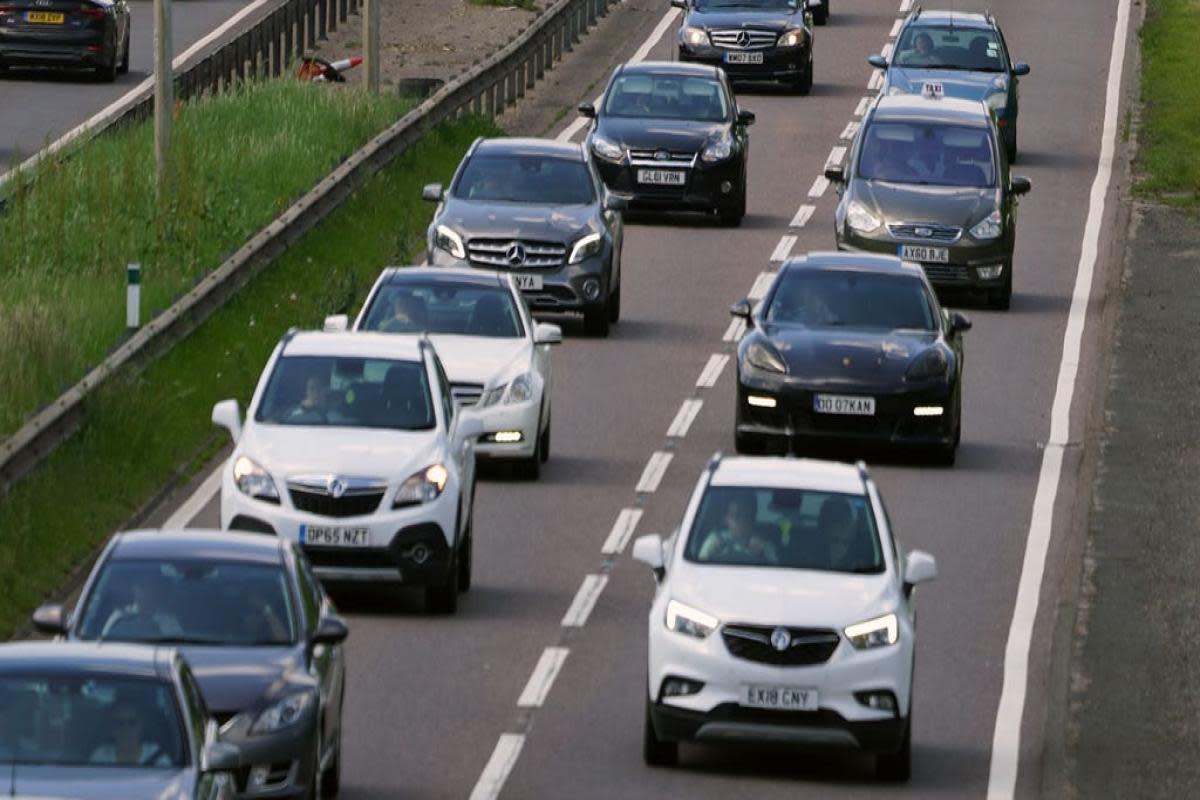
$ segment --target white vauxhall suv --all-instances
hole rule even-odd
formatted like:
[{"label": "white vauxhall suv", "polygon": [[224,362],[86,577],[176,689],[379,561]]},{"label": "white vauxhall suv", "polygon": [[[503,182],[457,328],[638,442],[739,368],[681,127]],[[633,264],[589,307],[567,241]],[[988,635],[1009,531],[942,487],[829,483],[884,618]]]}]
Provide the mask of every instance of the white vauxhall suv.
[{"label": "white vauxhall suv", "polygon": [[434,347],[422,337],[364,333],[288,332],[271,355],[248,408],[244,424],[236,400],[225,400],[213,406],[212,421],[229,430],[236,446],[222,472],[221,528],[271,533],[298,541],[322,581],[399,583],[425,587],[426,604],[433,612],[454,613],[459,592],[470,588],[475,461],[473,443],[481,428],[477,419],[456,409],[445,374]]},{"label": "white vauxhall suv", "polygon": [[[446,370],[456,402],[478,415],[484,430],[476,446],[477,456],[517,462],[527,477],[537,478],[550,453],[551,409],[551,345],[562,343],[562,332],[558,325],[535,322],[512,275],[480,270],[422,267],[389,268],[379,276],[353,326],[353,330],[407,333],[425,332],[436,348]],[[346,317],[328,317],[326,330],[345,328]]]},{"label": "white vauxhall suv", "polygon": [[653,534],[637,539],[632,555],[652,567],[659,584],[649,617],[649,675],[644,734],[644,759],[653,766],[676,762],[679,741],[784,743],[807,749],[858,749],[876,754],[877,775],[886,779],[907,780],[910,769],[912,680],[915,638],[912,587],[936,577],[936,561],[928,554],[913,550],[902,559],[877,488],[863,466],[790,458],[728,458],[711,460],[691,497],[681,528],[665,541]]}]

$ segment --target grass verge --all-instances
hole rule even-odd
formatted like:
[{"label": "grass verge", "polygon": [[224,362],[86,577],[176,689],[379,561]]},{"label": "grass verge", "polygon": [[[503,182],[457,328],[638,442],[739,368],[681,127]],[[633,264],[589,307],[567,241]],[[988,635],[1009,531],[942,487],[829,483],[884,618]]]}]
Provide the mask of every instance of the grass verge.
[{"label": "grass verge", "polygon": [[164,203],[155,199],[152,124],[148,121],[118,129],[86,144],[69,159],[50,160],[38,166],[29,187],[15,180],[0,226],[0,438],[13,433],[34,411],[50,402],[113,349],[125,334],[125,264],[141,262],[143,319],[162,310],[371,137],[399,118],[409,104],[397,97],[378,97],[290,80],[247,84],[233,92],[181,105],[173,131],[174,186]]},{"label": "grass verge", "polygon": [[1200,207],[1200,83],[1195,76],[1200,67],[1200,0],[1150,0],[1141,34],[1142,58],[1142,101],[1143,105],[1137,166],[1141,176],[1137,188],[1140,193],[1174,205]]},{"label": "grass verge", "polygon": [[433,209],[420,198],[422,184],[447,181],[474,137],[498,133],[489,121],[468,120],[441,127],[380,173],[280,259],[268,267],[190,336],[137,376],[112,381],[87,403],[85,426],[0,503],[0,630],[6,635],[112,532],[120,528],[163,484],[164,479],[204,447],[214,431],[209,419],[213,402],[231,396],[247,402],[266,360],[281,335],[291,326],[318,327],[326,314],[347,311],[360,302],[384,265],[409,262],[424,246],[424,232]]}]

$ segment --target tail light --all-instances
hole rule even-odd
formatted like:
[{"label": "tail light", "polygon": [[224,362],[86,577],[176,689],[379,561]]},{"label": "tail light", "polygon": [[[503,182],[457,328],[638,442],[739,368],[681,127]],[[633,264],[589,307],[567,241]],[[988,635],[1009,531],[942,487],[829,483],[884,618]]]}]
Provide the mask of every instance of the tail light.
[{"label": "tail light", "polygon": [[104,19],[107,15],[106,9],[85,3],[80,5],[77,13],[84,17],[97,20]]},{"label": "tail light", "polygon": [[15,5],[0,5],[0,17],[15,13],[16,9]]}]

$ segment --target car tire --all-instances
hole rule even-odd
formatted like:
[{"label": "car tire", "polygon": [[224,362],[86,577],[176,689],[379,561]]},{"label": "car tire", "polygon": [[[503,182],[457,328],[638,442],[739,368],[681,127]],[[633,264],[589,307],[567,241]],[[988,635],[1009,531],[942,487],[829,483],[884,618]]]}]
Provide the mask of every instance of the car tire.
[{"label": "car tire", "polygon": [[614,324],[619,321],[621,312],[621,286],[619,281],[609,299],[608,306],[608,318],[610,323]]},{"label": "car tire", "polygon": [[426,611],[433,614],[446,615],[452,615],[457,612],[459,579],[459,555],[458,550],[456,546],[452,552],[450,568],[443,583],[426,587],[424,592]]},{"label": "car tire", "polygon": [[660,739],[655,731],[651,715],[651,701],[646,698],[643,744],[643,758],[645,763],[650,766],[675,766],[678,762],[678,743]]},{"label": "car tire", "polygon": [[810,94],[814,83],[814,73],[815,67],[813,59],[810,57],[808,66],[803,75],[792,84],[791,89],[793,93],[802,96],[806,96]]},{"label": "car tire", "polygon": [[746,214],[747,196],[747,187],[744,177],[743,179],[737,203],[731,208],[718,210],[720,224],[724,227],[738,227],[741,223]]},{"label": "car tire", "polygon": [[457,564],[457,589],[459,593],[465,593],[470,590],[472,582],[473,554],[473,522],[470,522],[465,534],[461,552]]},{"label": "car tire", "polygon": [[764,455],[767,451],[767,442],[763,437],[752,434],[735,433],[735,450],[738,454],[745,455]]},{"label": "car tire", "polygon": [[989,307],[995,310],[999,310],[1008,311],[1011,305],[1012,288],[1013,284],[1011,265],[1007,265],[1005,285],[999,289],[990,290],[988,294],[988,303]]},{"label": "car tire", "polygon": [[127,30],[127,33],[121,59],[118,68],[118,72],[121,74],[126,74],[129,72],[130,62],[130,50],[131,32]]},{"label": "car tire", "polygon": [[322,772],[320,786],[320,797],[324,800],[333,800],[338,797],[340,790],[341,760],[341,735],[339,730],[337,743],[333,762]]},{"label": "car tire", "polygon": [[878,754],[876,758],[876,778],[891,782],[907,782],[911,775],[911,708],[910,715],[906,721],[902,742],[898,750],[894,753]]},{"label": "car tire", "polygon": [[114,53],[111,64],[105,66],[97,67],[95,71],[96,78],[99,82],[108,83],[115,82],[118,76],[119,70],[119,56]]},{"label": "car tire", "polygon": [[[521,477],[527,480],[534,481],[540,477],[540,472],[541,466],[546,460],[542,450],[545,439],[543,435],[539,433],[536,438],[535,449],[532,455],[519,463],[519,470]],[[540,431],[541,423],[541,415],[539,415],[538,427]]]},{"label": "car tire", "polygon": [[1015,128],[1014,128],[1012,136],[1010,140],[1006,142],[1006,152],[1008,163],[1011,165],[1016,162],[1018,154],[1018,149],[1017,134]]},{"label": "car tire", "polygon": [[548,414],[545,430],[541,433],[540,450],[540,457],[543,464],[549,460],[551,445],[551,429],[552,417]]},{"label": "car tire", "polygon": [[826,25],[829,17],[829,10],[828,5],[831,0],[824,0],[824,4],[821,6],[813,10],[813,20],[815,25]]},{"label": "car tire", "polygon": [[584,322],[585,332],[590,336],[596,338],[605,338],[609,335],[610,327],[610,300],[598,309],[584,311]]}]

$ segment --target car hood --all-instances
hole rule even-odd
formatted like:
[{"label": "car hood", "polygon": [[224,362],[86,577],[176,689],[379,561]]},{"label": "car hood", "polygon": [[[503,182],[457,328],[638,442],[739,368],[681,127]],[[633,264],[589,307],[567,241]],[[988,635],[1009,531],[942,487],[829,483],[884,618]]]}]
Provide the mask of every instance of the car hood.
[{"label": "car hood", "polygon": [[624,148],[637,149],[661,149],[679,152],[698,152],[709,142],[724,137],[731,126],[727,121],[710,122],[704,121],[646,118],[628,118],[603,116],[597,128],[597,133]]},{"label": "car hood", "polygon": [[905,184],[874,180],[855,179],[852,189],[852,196],[881,214],[886,223],[931,223],[961,227],[965,231],[1000,206],[999,189],[987,187],[963,187]]},{"label": "car hood", "polygon": [[528,369],[531,355],[529,341],[524,337],[506,338],[436,334],[430,337],[451,382],[487,384],[494,378],[502,379],[511,372]]},{"label": "car hood", "polygon": [[788,11],[779,9],[763,10],[748,8],[715,10],[693,10],[689,13],[686,24],[707,29],[724,29],[749,28],[781,32],[791,28],[800,27],[803,19],[799,11]]},{"label": "car hood", "polygon": [[261,464],[275,476],[284,477],[306,474],[337,474],[347,476],[380,478],[395,481],[401,480],[427,465],[437,450],[437,434],[435,430],[421,431],[399,431],[383,429],[257,424],[246,427],[237,449]]},{"label": "car hood", "polygon": [[191,800],[194,775],[191,768],[169,769],[153,769],[83,766],[79,767],[18,765],[14,767],[0,761],[0,784],[7,790],[11,784],[12,796],[29,800],[64,800],[68,798],[84,798],[94,800]]},{"label": "car hood", "polygon": [[805,385],[836,384],[895,385],[902,382],[906,371],[914,358],[937,341],[938,333],[931,331],[851,331],[834,327],[814,328],[764,323],[762,333],[787,363],[789,378]]},{"label": "car hood", "polygon": [[216,715],[230,715],[267,705],[275,698],[287,693],[294,684],[307,682],[303,673],[303,645],[281,647],[226,647],[186,646],[181,648],[198,682],[208,708]]},{"label": "car hood", "polygon": [[723,623],[817,627],[841,628],[891,611],[895,605],[889,596],[891,583],[886,574],[866,575],[779,568],[753,568],[729,566],[705,566],[688,563],[678,566],[678,573],[671,580],[671,597],[715,616]]},{"label": "car hood", "polygon": [[451,226],[468,240],[472,238],[507,238],[571,243],[584,234],[599,229],[595,221],[596,205],[544,205],[469,201],[450,197],[436,222]]},{"label": "car hood", "polygon": [[989,95],[1007,90],[1007,79],[1002,73],[906,67],[892,67],[888,72],[888,85],[885,90],[895,87],[907,93],[920,94],[926,82],[941,83],[945,96],[969,100],[984,101]]}]

